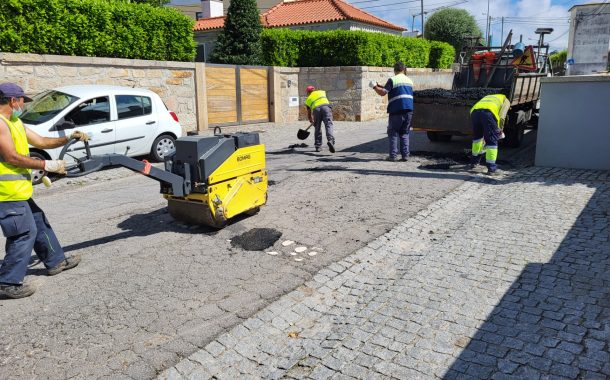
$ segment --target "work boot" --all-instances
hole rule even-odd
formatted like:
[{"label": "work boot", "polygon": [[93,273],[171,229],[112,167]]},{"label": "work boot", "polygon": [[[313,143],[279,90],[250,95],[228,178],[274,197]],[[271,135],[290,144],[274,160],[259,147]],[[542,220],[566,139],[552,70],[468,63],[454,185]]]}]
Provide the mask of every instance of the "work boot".
[{"label": "work boot", "polygon": [[23,298],[30,296],[36,291],[36,288],[32,285],[25,283],[21,285],[0,284],[0,293],[3,293],[7,297],[14,299]]},{"label": "work boot", "polygon": [[496,176],[498,173],[497,169],[492,170],[490,169],[489,168],[486,174],[490,176]]},{"label": "work boot", "polygon": [[408,161],[408,157],[404,156],[399,160],[403,162],[404,162]]},{"label": "work boot", "polygon": [[333,143],[329,142],[327,144],[330,152],[333,153],[335,153],[335,149]]},{"label": "work boot", "polygon": [[53,268],[47,269],[47,273],[49,276],[53,276],[58,274],[65,270],[67,270],[75,267],[79,264],[81,260],[81,256],[79,255],[73,255],[65,258],[60,264]]},{"label": "work boot", "polygon": [[321,148],[319,147],[315,147],[315,152],[320,152],[321,150]]},{"label": "work boot", "polygon": [[394,162],[398,160],[396,159],[398,158],[389,156],[384,159],[387,161]]}]

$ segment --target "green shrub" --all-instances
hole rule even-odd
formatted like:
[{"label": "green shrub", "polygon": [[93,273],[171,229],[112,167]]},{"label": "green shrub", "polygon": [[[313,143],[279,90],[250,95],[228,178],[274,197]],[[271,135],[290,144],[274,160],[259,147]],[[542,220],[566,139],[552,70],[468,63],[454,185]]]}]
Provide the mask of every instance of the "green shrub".
[{"label": "green shrub", "polygon": [[430,51],[428,67],[432,68],[445,69],[450,67],[454,60],[455,54],[455,49],[449,44],[444,42],[436,41],[430,41]]},{"label": "green shrub", "polygon": [[193,61],[195,54],[195,42],[193,38],[193,23],[189,18],[170,8],[160,8],[147,5],[95,0],[1,0],[0,5],[0,51],[25,53],[125,58],[182,61]]},{"label": "green shrub", "polygon": [[263,31],[261,36],[263,48],[263,64],[272,66],[307,67],[346,66],[369,66],[392,67],[397,60],[404,62],[407,67],[427,67],[430,60],[430,42],[422,39],[409,38],[379,33],[340,30],[320,32],[314,31],[297,31],[286,29],[268,29]]},{"label": "green shrub", "polygon": [[551,62],[552,66],[554,70],[562,69],[566,61],[567,57],[567,50],[563,50],[553,54],[550,54],[549,58]]}]

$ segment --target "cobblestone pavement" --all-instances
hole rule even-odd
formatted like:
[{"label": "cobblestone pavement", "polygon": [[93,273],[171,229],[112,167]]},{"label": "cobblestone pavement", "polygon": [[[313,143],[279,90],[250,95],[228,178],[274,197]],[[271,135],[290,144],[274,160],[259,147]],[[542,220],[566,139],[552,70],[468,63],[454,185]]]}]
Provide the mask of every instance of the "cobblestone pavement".
[{"label": "cobblestone pavement", "polygon": [[529,168],[518,175],[468,181],[455,190],[348,257],[321,270],[311,280],[220,336],[202,349],[160,375],[159,379],[202,378],[310,378],[314,379],[373,378],[452,378],[595,379],[610,378],[610,246],[609,241],[610,173],[539,168]]}]

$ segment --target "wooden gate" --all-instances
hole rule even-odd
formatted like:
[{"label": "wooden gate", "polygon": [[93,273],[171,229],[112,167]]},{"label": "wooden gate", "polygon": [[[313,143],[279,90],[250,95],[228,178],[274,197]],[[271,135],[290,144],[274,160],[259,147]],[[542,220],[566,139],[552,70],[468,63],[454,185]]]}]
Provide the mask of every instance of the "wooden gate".
[{"label": "wooden gate", "polygon": [[216,65],[207,64],[205,69],[206,81],[207,113],[209,127],[252,123],[269,121],[270,106],[269,97],[269,67]]}]

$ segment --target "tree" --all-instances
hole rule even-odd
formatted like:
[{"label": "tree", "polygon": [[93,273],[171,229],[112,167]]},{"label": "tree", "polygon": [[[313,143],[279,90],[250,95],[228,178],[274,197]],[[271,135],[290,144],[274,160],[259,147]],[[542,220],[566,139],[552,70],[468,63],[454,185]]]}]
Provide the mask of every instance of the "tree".
[{"label": "tree", "polygon": [[262,26],[260,22],[260,17],[255,0],[236,0],[230,2],[222,33],[219,35],[216,46],[212,54],[211,61],[215,63],[219,63],[245,65],[255,65],[260,64],[262,56],[261,39]]},{"label": "tree", "polygon": [[480,36],[481,32],[473,16],[467,11],[463,9],[447,8],[434,13],[429,18],[425,24],[425,39],[447,42],[452,45],[455,49],[457,57],[464,44],[464,36],[469,35]]}]

